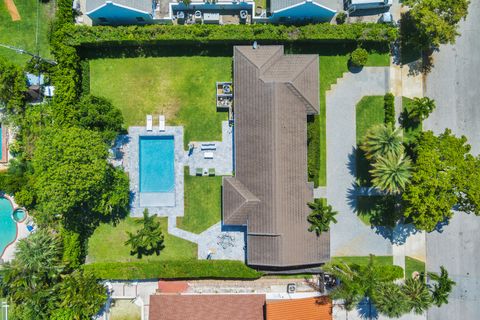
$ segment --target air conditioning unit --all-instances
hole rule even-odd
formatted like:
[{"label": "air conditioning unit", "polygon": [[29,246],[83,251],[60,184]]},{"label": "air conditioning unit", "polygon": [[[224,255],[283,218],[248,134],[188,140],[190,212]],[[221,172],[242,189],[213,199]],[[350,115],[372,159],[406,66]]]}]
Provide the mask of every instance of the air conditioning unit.
[{"label": "air conditioning unit", "polygon": [[194,17],[195,21],[197,22],[201,22],[202,18],[202,14],[201,11],[197,10],[196,12],[195,10]]},{"label": "air conditioning unit", "polygon": [[287,286],[287,292],[288,294],[292,294],[295,293],[296,289],[296,284],[294,283],[289,283]]},{"label": "air conditioning unit", "polygon": [[185,13],[183,11],[179,11],[178,13],[177,11],[177,19],[183,19],[181,20],[185,19]]},{"label": "air conditioning unit", "polygon": [[244,20],[247,19],[248,15],[248,11],[246,10],[240,10],[240,19]]}]

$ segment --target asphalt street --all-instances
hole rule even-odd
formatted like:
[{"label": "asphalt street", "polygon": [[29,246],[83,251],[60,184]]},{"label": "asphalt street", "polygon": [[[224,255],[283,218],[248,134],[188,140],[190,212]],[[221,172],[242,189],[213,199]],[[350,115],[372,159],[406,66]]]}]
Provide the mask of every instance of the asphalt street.
[{"label": "asphalt street", "polygon": [[[466,20],[462,22],[459,30],[461,35],[453,46],[442,46],[439,52],[434,54],[434,67],[431,73],[426,77],[426,90],[425,95],[435,99],[437,103],[437,109],[424,124],[424,129],[431,130],[437,133],[443,132],[445,128],[451,128],[454,133],[466,136],[472,146],[472,153],[476,155],[480,153],[480,87],[479,83],[480,73],[480,38],[478,34],[480,30],[480,1],[474,0],[470,3],[469,14]],[[438,271],[441,265],[445,266],[453,279],[457,283],[450,297],[448,304],[438,308],[431,308],[428,313],[428,320],[471,320],[480,319],[480,217],[457,212],[448,225],[443,228],[443,232],[434,232],[427,235],[427,271]]]}]

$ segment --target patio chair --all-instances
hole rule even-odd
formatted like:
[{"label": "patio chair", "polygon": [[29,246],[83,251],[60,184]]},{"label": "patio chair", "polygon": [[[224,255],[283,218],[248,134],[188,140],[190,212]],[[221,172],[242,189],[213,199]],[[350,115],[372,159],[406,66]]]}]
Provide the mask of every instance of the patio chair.
[{"label": "patio chair", "polygon": [[146,118],[146,130],[148,131],[152,131],[153,129],[153,119],[152,115],[147,115]]},{"label": "patio chair", "polygon": [[160,132],[164,132],[165,130],[165,117],[164,115],[160,115],[159,118],[159,130]]},{"label": "patio chair", "polygon": [[214,155],[213,152],[204,152],[204,159],[213,159]]},{"label": "patio chair", "polygon": [[208,171],[208,175],[211,176],[215,176],[215,168],[209,168]]},{"label": "patio chair", "polygon": [[203,169],[201,168],[196,168],[196,175],[198,176],[202,176],[203,174]]}]

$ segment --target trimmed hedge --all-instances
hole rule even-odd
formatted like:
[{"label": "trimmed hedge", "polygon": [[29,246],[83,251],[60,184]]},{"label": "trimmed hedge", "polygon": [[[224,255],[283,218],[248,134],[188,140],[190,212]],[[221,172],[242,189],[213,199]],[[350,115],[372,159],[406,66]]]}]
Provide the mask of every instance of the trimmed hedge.
[{"label": "trimmed hedge", "polygon": [[394,95],[391,93],[386,93],[384,97],[384,115],[385,113],[384,122],[386,125],[390,124],[395,127],[395,112],[394,99]]},{"label": "trimmed hedge", "polygon": [[97,263],[84,265],[84,270],[92,272],[98,279],[119,280],[152,279],[200,279],[204,278],[215,279],[258,279],[264,274],[248,267],[240,261],[218,260],[188,260],[186,261],[145,261],[131,262]]},{"label": "trimmed hedge", "polygon": [[264,24],[226,25],[221,26],[197,24],[188,26],[180,25],[114,26],[97,26],[93,27],[68,25],[65,26],[65,43],[72,46],[93,45],[153,44],[161,42],[232,43],[249,43],[254,40],[261,40],[267,42],[294,42],[298,41],[311,42],[345,41],[358,42],[364,41],[379,42],[390,42],[395,40],[398,34],[397,29],[386,24],[364,23],[333,25],[325,23],[302,26],[292,26]]},{"label": "trimmed hedge", "polygon": [[319,116],[310,116],[307,123],[307,162],[308,180],[314,183],[314,187],[319,187],[320,159],[320,121]]}]

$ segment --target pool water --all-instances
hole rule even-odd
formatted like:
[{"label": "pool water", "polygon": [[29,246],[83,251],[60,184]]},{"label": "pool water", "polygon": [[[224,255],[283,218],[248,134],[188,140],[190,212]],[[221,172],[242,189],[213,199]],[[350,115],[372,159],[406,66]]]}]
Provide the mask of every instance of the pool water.
[{"label": "pool water", "polygon": [[0,197],[0,255],[2,255],[6,247],[16,239],[17,227],[15,222],[12,218],[13,208],[11,202],[7,199],[3,197]]},{"label": "pool water", "polygon": [[173,192],[175,184],[174,169],[174,136],[159,136],[151,137],[141,136],[139,143],[139,163],[140,185],[140,192],[150,193],[161,192]]},{"label": "pool water", "polygon": [[18,208],[17,210],[16,208],[12,215],[14,220],[17,222],[22,222],[26,217],[26,213],[24,209]]}]

